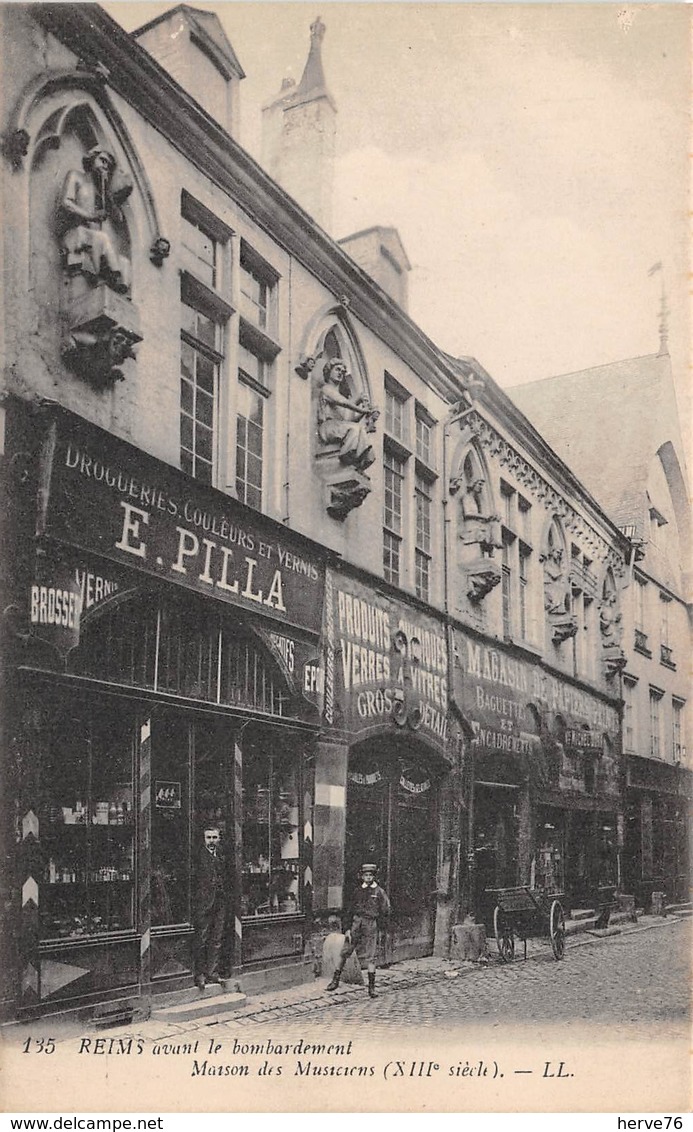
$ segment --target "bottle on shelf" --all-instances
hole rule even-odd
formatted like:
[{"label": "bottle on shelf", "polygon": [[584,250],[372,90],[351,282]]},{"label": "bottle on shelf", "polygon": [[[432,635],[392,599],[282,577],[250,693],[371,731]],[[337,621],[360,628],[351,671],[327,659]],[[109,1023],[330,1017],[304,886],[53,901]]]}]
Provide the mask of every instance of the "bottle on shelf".
[{"label": "bottle on shelf", "polygon": [[116,804],[113,799],[109,804],[108,813],[108,824],[112,825],[117,824],[118,814],[118,810]]}]

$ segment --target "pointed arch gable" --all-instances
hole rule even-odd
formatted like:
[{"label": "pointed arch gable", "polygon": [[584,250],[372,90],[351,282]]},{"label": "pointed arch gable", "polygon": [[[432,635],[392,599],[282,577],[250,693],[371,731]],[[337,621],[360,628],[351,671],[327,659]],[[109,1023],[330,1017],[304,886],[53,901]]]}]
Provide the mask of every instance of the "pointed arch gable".
[{"label": "pointed arch gable", "polygon": [[301,337],[300,352],[301,359],[313,358],[316,372],[321,374],[323,365],[330,358],[326,346],[326,340],[331,333],[336,337],[340,347],[340,354],[350,371],[356,386],[351,392],[362,394],[372,401],[372,388],[365,356],[354,321],[342,303],[329,302],[317,310],[307,324]]},{"label": "pointed arch gable", "polygon": [[497,497],[486,456],[480,443],[473,437],[459,442],[453,454],[451,463],[452,473],[449,487],[451,494],[459,494],[463,517],[469,515],[469,504],[466,497],[471,494],[468,490],[475,481],[483,480],[483,489],[477,493],[474,506],[478,514],[491,518],[498,515]]},{"label": "pointed arch gable", "polygon": [[562,549],[565,561],[568,562],[568,541],[563,524],[559,516],[554,513],[550,513],[546,516],[542,532],[540,544],[543,555],[553,549]]},{"label": "pointed arch gable", "polygon": [[28,169],[32,169],[37,159],[48,149],[60,149],[67,121],[81,107],[90,111],[97,129],[96,140],[107,140],[112,136],[123,152],[144,210],[150,243],[161,238],[159,219],[154,197],[147,172],[125,123],[113,104],[106,88],[106,76],[97,69],[71,69],[51,72],[33,79],[26,87],[15,108],[8,134],[9,138],[21,136],[23,140],[23,153],[12,161],[16,171],[21,170],[25,156]]}]

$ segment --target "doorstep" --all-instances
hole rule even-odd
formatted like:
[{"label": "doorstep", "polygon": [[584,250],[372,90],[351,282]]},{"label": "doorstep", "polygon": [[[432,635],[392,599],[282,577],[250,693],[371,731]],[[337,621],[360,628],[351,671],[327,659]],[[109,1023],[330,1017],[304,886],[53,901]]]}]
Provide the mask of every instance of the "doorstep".
[{"label": "doorstep", "polygon": [[201,990],[197,988],[192,991],[181,991],[181,1001],[160,1006],[153,1004],[151,1018],[156,1021],[179,1022],[195,1021],[230,1013],[240,1009],[246,1005],[247,996],[237,990],[227,991],[223,985],[210,984]]},{"label": "doorstep", "polygon": [[693,915],[693,906],[690,901],[679,903],[666,905],[666,915],[674,915],[682,917],[687,917]]}]

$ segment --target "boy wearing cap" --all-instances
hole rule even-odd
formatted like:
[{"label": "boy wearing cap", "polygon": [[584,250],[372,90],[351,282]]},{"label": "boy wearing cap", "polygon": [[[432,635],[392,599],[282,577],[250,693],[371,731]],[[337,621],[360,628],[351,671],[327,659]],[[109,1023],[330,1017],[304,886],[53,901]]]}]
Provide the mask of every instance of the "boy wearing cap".
[{"label": "boy wearing cap", "polygon": [[376,955],[379,929],[383,930],[391,909],[389,898],[383,888],[378,885],[376,879],[377,866],[372,863],[363,863],[361,870],[361,884],[354,894],[350,910],[351,926],[345,933],[345,942],[342,948],[339,961],[332,978],[326,989],[331,990],[337,989],[346,960],[356,948],[360,958],[366,959],[368,968],[368,993],[370,998],[376,998],[375,987]]}]

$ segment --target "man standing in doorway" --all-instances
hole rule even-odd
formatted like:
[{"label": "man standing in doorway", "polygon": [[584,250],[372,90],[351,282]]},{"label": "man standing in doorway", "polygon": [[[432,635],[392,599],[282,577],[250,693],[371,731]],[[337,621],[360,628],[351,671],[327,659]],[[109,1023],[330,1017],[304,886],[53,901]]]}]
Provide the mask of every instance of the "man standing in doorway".
[{"label": "man standing in doorway", "polygon": [[376,957],[379,933],[385,932],[391,909],[389,898],[383,888],[379,886],[376,879],[377,867],[374,863],[363,863],[361,870],[361,883],[354,893],[349,912],[350,926],[345,933],[345,942],[341,951],[339,961],[327,990],[337,990],[346,960],[356,949],[360,959],[366,959],[368,967],[368,993],[370,998],[376,998],[375,985]]},{"label": "man standing in doorway", "polygon": [[195,875],[194,906],[195,916],[194,920],[195,982],[202,991],[207,983],[220,983],[219,964],[227,908],[226,889],[226,862],[221,850],[219,826],[209,826],[204,829],[204,843],[200,848]]}]

